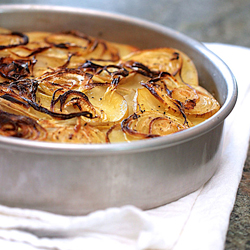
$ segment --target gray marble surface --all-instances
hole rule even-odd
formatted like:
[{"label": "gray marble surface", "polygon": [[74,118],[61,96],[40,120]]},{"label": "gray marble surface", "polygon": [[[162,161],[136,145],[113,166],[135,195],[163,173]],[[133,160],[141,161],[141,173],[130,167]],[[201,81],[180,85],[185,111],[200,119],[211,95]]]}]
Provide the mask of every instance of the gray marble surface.
[{"label": "gray marble surface", "polygon": [[[26,0],[0,0],[0,4],[42,4],[59,5],[95,9],[128,15],[144,19],[164,25],[174,29],[202,42],[215,42],[231,44],[248,47],[250,48],[250,0],[118,0],[72,0],[68,1],[64,0],[36,0],[32,1]],[[225,245],[225,250],[250,250],[250,153],[247,158],[241,183],[238,192],[234,209],[231,215],[230,222]]]}]

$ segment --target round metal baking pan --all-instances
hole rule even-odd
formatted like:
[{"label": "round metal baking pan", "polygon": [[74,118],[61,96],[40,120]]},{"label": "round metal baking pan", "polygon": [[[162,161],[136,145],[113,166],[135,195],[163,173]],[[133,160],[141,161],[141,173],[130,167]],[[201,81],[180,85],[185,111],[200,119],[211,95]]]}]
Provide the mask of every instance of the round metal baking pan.
[{"label": "round metal baking pan", "polygon": [[64,144],[39,142],[0,136],[0,203],[4,205],[38,209],[64,214],[78,215],[113,206],[134,205],[143,209],[150,209],[171,202],[196,190],[210,179],[218,167],[221,153],[224,121],[234,107],[237,97],[237,86],[233,75],[225,64],[202,44],[182,34],[166,27],[138,19],[120,15],[85,9],[80,9],[52,6],[22,5],[0,5],[0,22],[3,27],[17,31],[51,31],[78,30],[94,36],[112,41],[130,44],[142,48],[167,47],[174,47],[188,54],[194,62],[198,70],[201,85],[214,94],[222,106],[219,112],[202,124],[184,131],[164,137],[128,143],[106,144]]}]

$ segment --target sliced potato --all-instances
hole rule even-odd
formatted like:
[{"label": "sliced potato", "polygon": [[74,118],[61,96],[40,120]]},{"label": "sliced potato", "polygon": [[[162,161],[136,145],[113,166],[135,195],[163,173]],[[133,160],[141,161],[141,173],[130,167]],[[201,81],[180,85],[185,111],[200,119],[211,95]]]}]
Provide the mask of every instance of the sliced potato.
[{"label": "sliced potato", "polygon": [[182,67],[180,71],[175,75],[176,79],[192,86],[198,86],[199,82],[198,77],[198,73],[196,68],[192,60],[184,53],[180,51],[179,52],[183,60],[182,61]]},{"label": "sliced potato", "polygon": [[170,48],[157,48],[159,49],[154,49],[142,50],[135,52],[123,58],[123,61],[131,61],[129,60],[135,61],[141,63],[146,66],[151,70],[154,71],[163,72],[167,72],[173,75],[175,75],[181,69],[182,65],[182,58],[177,50]]},{"label": "sliced potato", "polygon": [[185,112],[188,116],[193,118],[195,117],[199,117],[207,119],[217,112],[220,108],[220,106],[216,99],[209,95],[203,94],[205,93],[198,92],[199,99],[197,101],[195,106],[191,109],[187,109]]},{"label": "sliced potato", "polygon": [[165,135],[177,132],[188,128],[189,126],[187,124],[183,124],[177,119],[171,115],[163,115],[162,113],[155,111],[147,111],[143,112],[137,112],[130,116],[122,122],[122,130],[127,134],[134,137],[141,138],[151,138]]},{"label": "sliced potato", "polygon": [[124,44],[114,43],[110,43],[109,41],[109,45],[110,44],[117,48],[118,50],[118,51],[120,58],[121,58],[128,55],[129,54],[139,50],[138,48],[130,45]]},{"label": "sliced potato", "polygon": [[[98,86],[86,92],[86,94],[93,105],[94,107],[99,109],[101,113],[106,114],[102,116],[102,122],[118,122],[125,118],[128,112],[128,106],[126,101],[123,96],[118,93],[114,90],[100,86]],[[91,122],[95,122],[94,120]]]},{"label": "sliced potato", "polygon": [[26,44],[27,40],[27,36],[21,33],[15,32],[11,32],[13,31],[7,32],[9,31],[5,29],[1,29],[0,32],[0,46],[2,47],[6,47],[6,48]]},{"label": "sliced potato", "polygon": [[139,111],[143,112],[148,111],[155,111],[163,113],[166,112],[166,108],[165,108],[164,104],[148,91],[148,89],[144,88],[143,89],[139,89],[137,90],[137,94],[134,101],[135,101],[134,112],[138,112]]},{"label": "sliced potato", "polygon": [[191,85],[198,86],[198,74],[195,66],[192,60],[184,53],[176,49],[170,48],[159,48],[157,49],[152,49],[137,51],[123,58],[124,61],[128,61],[130,60],[139,62],[143,64],[153,71],[163,72],[167,72],[176,77],[178,81]]},{"label": "sliced potato", "polygon": [[49,132],[48,134],[47,141],[55,142],[72,143],[106,143],[106,134],[98,129],[87,124],[81,125],[79,127],[72,125],[65,126],[56,124],[49,121],[43,120],[45,121],[41,122],[42,126]]}]

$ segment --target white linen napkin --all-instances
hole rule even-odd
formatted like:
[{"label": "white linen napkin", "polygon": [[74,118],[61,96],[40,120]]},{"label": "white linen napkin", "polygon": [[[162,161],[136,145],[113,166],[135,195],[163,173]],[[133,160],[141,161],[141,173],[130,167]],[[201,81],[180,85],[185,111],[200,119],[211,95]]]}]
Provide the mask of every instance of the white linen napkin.
[{"label": "white linen napkin", "polygon": [[247,152],[250,133],[250,120],[247,115],[250,99],[250,80],[248,76],[248,67],[247,58],[250,58],[250,50],[246,48],[221,44],[206,44],[206,46],[222,58],[232,70],[238,82],[239,92],[238,100],[235,108],[226,120],[223,152],[219,169],[209,182],[195,192],[179,200],[152,210],[144,211],[132,206],[126,206],[119,208],[110,208],[106,210],[94,212],[86,216],[78,216],[74,217],[58,215],[46,212],[0,206],[0,249],[37,250],[78,250],[82,249],[136,250],[149,249],[194,250],[198,249],[207,250],[220,250],[224,249],[224,243],[229,221],[230,214],[234,204],[237,190],[240,181]]}]

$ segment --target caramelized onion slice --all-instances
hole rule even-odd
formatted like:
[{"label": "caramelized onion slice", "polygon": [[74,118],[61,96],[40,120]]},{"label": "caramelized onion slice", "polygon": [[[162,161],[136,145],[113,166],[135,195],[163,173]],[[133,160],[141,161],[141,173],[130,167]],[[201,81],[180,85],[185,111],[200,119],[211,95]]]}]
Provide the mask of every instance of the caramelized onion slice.
[{"label": "caramelized onion slice", "polygon": [[16,47],[22,45],[26,45],[29,41],[29,40],[28,36],[20,32],[10,31],[12,32],[6,33],[8,32],[4,32],[0,34],[0,50]]},{"label": "caramelized onion slice", "polygon": [[194,88],[188,85],[179,82],[172,76],[167,75],[162,77],[152,79],[145,83],[142,83],[143,86],[146,87],[153,96],[162,103],[164,104],[165,108],[168,112],[175,113],[179,113],[185,116],[186,110],[190,110],[194,108],[199,98],[198,94]]},{"label": "caramelized onion slice", "polygon": [[78,31],[68,31],[61,33],[56,33],[52,34],[45,38],[45,40],[48,44],[52,45],[57,48],[66,50],[72,53],[76,53],[76,57],[72,63],[76,64],[81,61],[83,61],[83,58],[87,59],[98,60],[118,61],[120,59],[119,52],[118,48],[110,43],[104,40],[96,39]]},{"label": "caramelized onion slice", "polygon": [[30,75],[31,69],[30,71],[30,67],[32,67],[35,62],[31,60],[14,59],[10,57],[4,57],[0,58],[0,75],[4,78],[11,80],[18,80],[26,77]]},{"label": "caramelized onion slice", "polygon": [[86,123],[82,125],[81,124],[71,125],[59,125],[50,121],[45,120],[41,122],[44,127],[45,127],[48,132],[48,136],[47,140],[52,142],[69,143],[105,143],[106,141],[106,133]]},{"label": "caramelized onion slice", "polygon": [[88,89],[93,88],[93,86],[92,75],[88,74],[76,69],[60,69],[54,72],[50,72],[43,75],[39,78],[40,81],[39,90],[44,93],[48,95],[53,95],[54,91],[58,89],[63,88],[66,90],[70,90],[83,91]]},{"label": "caramelized onion slice", "polygon": [[103,65],[99,63],[98,64],[93,62],[94,61],[87,60],[87,61],[78,67],[78,69],[82,70],[84,72],[93,75],[92,79],[94,83],[95,81],[94,85],[99,85],[104,84],[108,85],[111,84],[115,84],[117,85],[121,80],[125,78],[129,75],[129,71],[125,68],[118,64],[105,64]]},{"label": "caramelized onion slice", "polygon": [[186,129],[187,127],[177,122],[177,120],[172,119],[169,117],[157,117],[153,119],[152,119],[149,125],[149,133],[152,134],[156,134],[162,136],[175,133],[182,130]]},{"label": "caramelized onion slice", "polygon": [[51,101],[50,109],[54,112],[55,112],[63,114],[71,114],[81,112],[85,112],[87,113],[91,116],[87,118],[91,118],[95,117],[95,109],[91,103],[90,102],[88,98],[84,93],[77,91],[71,90],[69,90],[61,94],[59,90],[59,95],[57,95],[57,91],[55,91]]},{"label": "caramelized onion slice", "polygon": [[196,104],[193,109],[186,109],[185,112],[187,115],[189,117],[193,119],[196,117],[197,118],[202,118],[207,119],[217,112],[220,108],[220,105],[216,99],[211,95],[210,94],[208,95],[199,91],[197,91],[199,98],[196,102]]},{"label": "caramelized onion slice", "polygon": [[[39,116],[36,116],[32,111],[30,107],[25,103],[22,104],[22,102],[18,103],[14,101],[7,98],[8,99],[3,99],[4,95],[2,95],[0,101],[0,109],[4,111],[12,114],[26,116],[31,118],[37,120]],[[19,100],[18,98],[17,100]]]},{"label": "caramelized onion slice", "polygon": [[52,33],[45,37],[45,41],[49,44],[54,46],[58,48],[67,49],[68,49],[71,47],[75,47],[79,48],[86,49],[91,45],[91,39],[86,35],[77,31],[66,31],[68,32],[56,33]]},{"label": "caramelized onion slice", "polygon": [[161,113],[153,111],[147,111],[142,113],[140,112],[135,113],[122,121],[122,124],[121,124],[123,132],[130,135],[131,136],[136,137],[142,139],[157,137],[183,130],[184,129],[188,128],[188,126],[179,122],[175,117],[171,116],[164,115]]},{"label": "caramelized onion slice", "polygon": [[167,72],[173,75],[175,75],[181,69],[182,65],[182,58],[180,55],[179,51],[176,50],[172,48],[157,48],[159,49],[154,49],[142,50],[135,52],[127,56],[122,59],[124,61],[130,61],[130,60],[141,63],[150,69],[150,70],[160,72]]},{"label": "caramelized onion slice", "polygon": [[17,115],[6,112],[0,110],[0,134],[4,136],[15,137],[26,139],[35,140],[45,140],[47,136],[47,134],[46,130],[35,121],[35,120],[25,116]]},{"label": "caramelized onion slice", "polygon": [[90,52],[87,56],[86,58],[91,60],[102,61],[107,61],[116,62],[120,60],[120,57],[118,48],[117,48],[107,41],[101,40],[96,39],[93,46],[89,52]]},{"label": "caramelized onion slice", "polygon": [[158,85],[153,84],[148,82],[149,83],[142,83],[143,86],[159,101],[164,105],[165,110],[173,114],[179,114],[183,113],[183,110],[181,106],[176,100],[172,98],[170,92],[169,94],[167,87],[166,89],[164,84],[163,86],[156,84]]},{"label": "caramelized onion slice", "polygon": [[171,96],[174,100],[178,100],[178,101],[184,109],[185,113],[187,111],[195,108],[196,104],[199,99],[199,97],[197,93],[194,89],[187,86],[183,86],[185,87],[177,88],[173,89],[171,92]]},{"label": "caramelized onion slice", "polygon": [[35,101],[36,97],[36,95],[39,83],[37,80],[31,79],[21,79],[23,80],[13,81],[7,85],[9,86],[7,87],[9,91],[14,93],[21,98],[23,97],[29,99],[33,101]]}]

